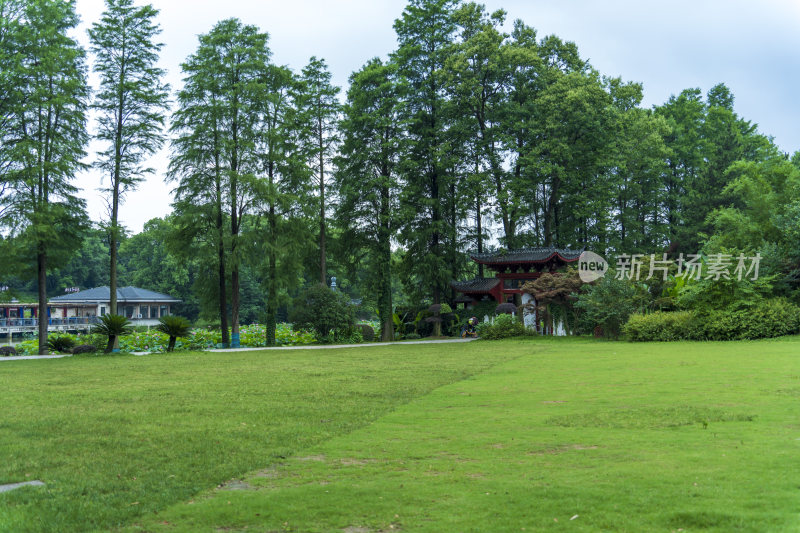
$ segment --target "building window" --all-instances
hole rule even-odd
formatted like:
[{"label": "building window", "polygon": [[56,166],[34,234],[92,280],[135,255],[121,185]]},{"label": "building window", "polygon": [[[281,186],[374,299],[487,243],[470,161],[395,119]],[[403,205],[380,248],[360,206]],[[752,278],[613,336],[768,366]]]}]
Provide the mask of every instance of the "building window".
[{"label": "building window", "polygon": [[160,316],[164,317],[169,315],[168,308],[168,306],[164,305],[160,307]]},{"label": "building window", "polygon": [[134,306],[125,306],[125,316],[130,319],[134,317]]},{"label": "building window", "polygon": [[146,319],[150,318],[149,313],[149,306],[140,306],[140,313],[142,318]]},{"label": "building window", "polygon": [[100,309],[100,316],[103,316],[107,314],[106,308],[105,306],[101,306]]},{"label": "building window", "polygon": [[150,317],[153,318],[157,318],[159,317],[159,313],[158,306],[150,306]]}]

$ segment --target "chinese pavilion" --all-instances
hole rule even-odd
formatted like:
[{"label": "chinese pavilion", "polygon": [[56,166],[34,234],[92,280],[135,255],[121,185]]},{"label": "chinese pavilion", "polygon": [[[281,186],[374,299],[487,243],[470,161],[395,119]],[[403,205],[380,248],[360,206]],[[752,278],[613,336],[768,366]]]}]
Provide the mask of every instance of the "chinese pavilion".
[{"label": "chinese pavilion", "polygon": [[558,269],[570,263],[578,261],[582,251],[577,251],[548,247],[475,254],[471,255],[472,260],[496,272],[495,278],[477,278],[467,281],[451,282],[451,288],[464,295],[454,300],[458,303],[470,304],[482,300],[492,299],[500,303],[509,302],[517,304],[524,303],[521,288],[526,282],[536,280],[545,272],[553,273]]}]

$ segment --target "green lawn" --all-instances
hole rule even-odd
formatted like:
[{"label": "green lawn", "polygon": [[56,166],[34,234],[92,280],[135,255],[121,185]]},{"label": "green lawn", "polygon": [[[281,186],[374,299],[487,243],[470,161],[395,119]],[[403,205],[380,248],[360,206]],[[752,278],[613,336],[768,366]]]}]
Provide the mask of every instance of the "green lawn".
[{"label": "green lawn", "polygon": [[800,337],[766,341],[727,343],[634,344],[555,339],[350,349],[77,359],[0,363],[3,405],[0,423],[0,483],[41,478],[48,486],[0,494],[0,531],[60,531],[122,528],[137,531],[447,531],[800,531]]}]

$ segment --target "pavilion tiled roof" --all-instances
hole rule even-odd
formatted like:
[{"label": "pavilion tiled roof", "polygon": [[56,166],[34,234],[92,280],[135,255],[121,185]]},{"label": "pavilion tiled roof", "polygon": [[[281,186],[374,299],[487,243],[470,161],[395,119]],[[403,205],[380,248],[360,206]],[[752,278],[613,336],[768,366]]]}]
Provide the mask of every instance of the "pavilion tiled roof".
[{"label": "pavilion tiled roof", "polygon": [[[117,289],[117,302],[162,302],[169,303],[180,302],[180,300],[167,295],[146,289],[131,286]],[[52,298],[49,301],[53,303],[75,303],[106,302],[110,301],[110,288],[107,286],[102,286]]]},{"label": "pavilion tiled roof", "polygon": [[451,287],[457,291],[463,293],[479,294],[484,293],[488,294],[502,281],[498,278],[476,278],[471,280],[458,282],[456,281],[451,282]]},{"label": "pavilion tiled roof", "polygon": [[583,250],[573,250],[551,247],[539,247],[526,249],[476,254],[472,254],[471,257],[476,262],[486,265],[522,263],[544,263],[556,257],[565,262],[573,262],[578,260]]}]

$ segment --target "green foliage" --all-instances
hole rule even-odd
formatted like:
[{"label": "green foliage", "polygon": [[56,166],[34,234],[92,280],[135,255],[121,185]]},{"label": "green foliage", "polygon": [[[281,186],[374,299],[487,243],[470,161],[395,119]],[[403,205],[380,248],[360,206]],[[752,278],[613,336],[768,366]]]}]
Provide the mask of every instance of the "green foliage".
[{"label": "green foliage", "polygon": [[745,279],[739,280],[734,277],[728,279],[722,278],[718,280],[710,279],[702,279],[686,285],[677,298],[678,305],[682,308],[702,311],[720,309],[737,309],[750,307],[771,295],[774,277],[770,276],[762,276],[756,281]]},{"label": "green foliage", "polygon": [[360,333],[364,342],[373,342],[375,339],[375,332],[372,326],[367,324],[356,324],[354,329]]},{"label": "green foliage", "polygon": [[16,349],[12,346],[1,346],[0,349],[0,357],[7,356],[13,356],[17,355],[17,353]]},{"label": "green foliage", "polygon": [[322,284],[315,284],[305,290],[295,299],[290,315],[290,319],[295,329],[310,329],[314,331],[318,341],[323,343],[342,340],[351,334],[354,323],[354,309],[348,297],[340,291],[335,291]]},{"label": "green foliage", "polygon": [[573,330],[577,321],[574,308],[577,293],[584,287],[576,269],[570,269],[563,273],[544,273],[534,281],[525,283],[522,287],[523,291],[534,296],[538,312],[550,331],[554,328],[556,318],[560,318],[567,331]]},{"label": "green foliage", "polygon": [[336,161],[335,183],[339,198],[335,213],[335,222],[342,232],[338,240],[345,262],[352,263],[358,260],[358,267],[366,269],[366,283],[371,293],[375,294],[383,340],[392,340],[395,331],[402,334],[403,324],[394,320],[393,313],[391,239],[396,237],[396,222],[399,215],[397,197],[400,189],[397,172],[400,135],[400,123],[397,115],[398,87],[393,63],[384,65],[378,58],[369,61],[361,70],[352,74],[340,126],[341,137],[340,156]]},{"label": "green foliage", "polygon": [[479,323],[476,329],[480,338],[488,340],[496,340],[529,335],[533,335],[532,331],[526,328],[524,324],[511,314],[500,314],[495,318],[493,323]]},{"label": "green foliage", "polygon": [[325,285],[328,279],[327,258],[327,220],[328,200],[326,188],[326,167],[329,174],[339,137],[338,126],[342,106],[337,98],[340,88],[331,83],[332,76],[324,59],[311,57],[299,80],[297,93],[298,121],[304,125],[302,138],[304,146],[303,151],[308,159],[309,167],[313,168],[317,192],[317,225],[319,229],[319,281]]},{"label": "green foliage", "polygon": [[[411,0],[394,26],[399,46],[391,58],[397,66],[400,101],[397,113],[405,127],[397,172],[404,184],[400,196],[400,242],[405,248],[400,274],[407,292],[416,296],[418,301],[430,297],[435,305],[441,303],[458,264],[464,257],[458,252],[457,222],[460,187],[456,183],[457,172],[451,170],[457,163],[458,132],[453,101],[448,98],[445,69],[457,28],[454,16],[455,0]],[[434,325],[434,333],[439,334],[438,326]]]},{"label": "green foliage", "polygon": [[[173,214],[163,218],[155,218],[145,222],[142,232],[124,239],[121,243],[119,253],[120,279],[122,284],[139,287],[170,295],[183,301],[171,305],[171,312],[195,320],[201,312],[200,304],[206,302],[200,296],[202,283],[197,280],[207,272],[206,258],[203,254],[179,253],[176,244],[174,235],[178,230],[178,222]],[[207,314],[213,316],[214,311],[213,302],[205,310]],[[183,250],[190,253],[197,250]],[[108,260],[105,256],[106,270]]]},{"label": "green foliage", "polygon": [[103,175],[110,178],[105,190],[110,211],[108,226],[110,257],[109,285],[111,290],[110,313],[117,313],[118,261],[118,245],[123,230],[119,224],[119,209],[126,193],[134,189],[153,169],[143,166],[143,162],[162,147],[165,112],[168,107],[169,87],[162,82],[165,71],[156,66],[161,45],[152,41],[162,31],[153,21],[158,12],[151,5],[135,6],[132,0],[106,0],[106,9],[99,22],[95,22],[88,31],[95,59],[94,69],[100,79],[100,90],[96,95],[93,107],[98,113],[98,128],[96,137],[104,146],[95,165]]},{"label": "green foliage", "polygon": [[48,347],[50,351],[58,353],[70,353],[75,346],[76,342],[73,337],[66,335],[50,335],[48,338]]},{"label": "green foliage", "polygon": [[648,303],[649,295],[644,287],[629,280],[620,280],[612,275],[607,275],[595,284],[587,286],[584,293],[580,295],[575,307],[582,311],[584,315],[583,319],[594,326],[600,326],[606,337],[619,338],[622,326],[627,322],[630,315],[637,311],[641,311]]},{"label": "green foliage", "polygon": [[132,323],[126,317],[122,315],[107,314],[99,317],[99,322],[92,329],[93,334],[107,336],[108,342],[104,352],[109,353],[112,351],[115,341],[118,337],[125,336],[133,332]]},{"label": "green foliage", "polygon": [[707,311],[660,312],[643,315],[632,315],[624,328],[625,335],[632,341],[714,340],[749,340],[775,337],[800,333],[800,308],[784,299],[765,299],[746,309],[738,308],[718,309]]},{"label": "green foliage", "polygon": [[480,301],[476,303],[470,308],[465,311],[466,319],[474,316],[481,322],[483,322],[484,318],[488,316],[490,318],[494,316],[498,305],[497,301],[491,300],[489,301]]},{"label": "green foliage", "polygon": [[165,334],[169,337],[167,352],[173,352],[177,338],[188,337],[191,331],[191,323],[186,319],[179,316],[166,316],[159,319],[159,323],[156,327],[157,330]]},{"label": "green foliage", "polygon": [[644,314],[632,314],[622,329],[623,334],[629,341],[669,341],[684,340],[690,337],[698,319],[698,314],[690,311],[668,312],[657,311],[652,313]]},{"label": "green foliage", "polygon": [[[3,2],[0,6],[0,152],[0,227],[5,229],[4,260],[14,264],[14,271],[37,280],[39,309],[47,306],[47,274],[53,268],[63,265],[79,247],[83,232],[88,224],[85,212],[85,201],[72,181],[82,168],[88,136],[86,129],[86,109],[90,91],[86,80],[85,51],[71,35],[79,21],[74,2],[43,0],[34,2]],[[47,352],[47,324],[43,320],[39,325],[39,347],[42,354]]]},{"label": "green foliage", "polygon": [[16,344],[17,355],[35,355],[39,354],[39,344],[37,339],[29,339]]}]

